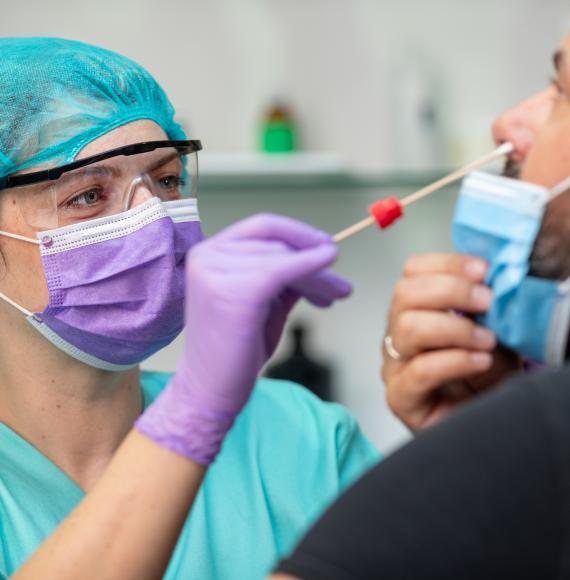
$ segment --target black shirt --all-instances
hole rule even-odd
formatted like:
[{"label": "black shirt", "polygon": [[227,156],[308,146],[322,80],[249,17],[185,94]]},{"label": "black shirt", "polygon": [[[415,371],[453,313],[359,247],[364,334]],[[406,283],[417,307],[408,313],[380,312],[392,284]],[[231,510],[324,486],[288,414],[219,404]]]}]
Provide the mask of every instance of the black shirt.
[{"label": "black shirt", "polygon": [[346,492],[324,515],[304,539],[290,558],[281,563],[278,570],[305,580],[354,580],[358,579],[409,580],[462,580],[527,579],[542,580],[570,578],[570,367],[560,371],[519,376],[463,408],[446,421],[424,433],[374,468]]}]

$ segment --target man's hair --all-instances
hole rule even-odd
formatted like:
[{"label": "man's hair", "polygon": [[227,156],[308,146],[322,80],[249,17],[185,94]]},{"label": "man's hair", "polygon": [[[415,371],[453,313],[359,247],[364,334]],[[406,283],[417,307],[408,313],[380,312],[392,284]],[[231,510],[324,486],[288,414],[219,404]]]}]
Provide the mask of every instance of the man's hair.
[{"label": "man's hair", "polygon": [[570,276],[570,191],[567,191],[548,204],[530,259],[530,274],[537,277],[559,280],[564,280]]}]

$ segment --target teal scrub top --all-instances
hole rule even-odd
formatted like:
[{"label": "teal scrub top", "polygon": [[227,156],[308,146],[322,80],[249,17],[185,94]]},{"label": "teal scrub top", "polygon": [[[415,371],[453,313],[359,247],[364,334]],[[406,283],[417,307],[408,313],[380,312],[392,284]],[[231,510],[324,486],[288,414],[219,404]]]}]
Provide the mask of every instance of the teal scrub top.
[{"label": "teal scrub top", "polygon": [[[322,402],[304,388],[287,382],[260,379],[249,402],[225,440],[221,452],[209,470],[182,532],[165,576],[167,580],[195,578],[200,579],[246,580],[263,578],[277,561],[290,551],[306,529],[332,500],[357,477],[379,460],[379,453],[362,434],[352,416],[341,405]],[[64,472],[14,431],[0,423],[0,576],[13,574],[86,495]],[[169,381],[170,373],[143,372],[140,378],[147,407]]]}]

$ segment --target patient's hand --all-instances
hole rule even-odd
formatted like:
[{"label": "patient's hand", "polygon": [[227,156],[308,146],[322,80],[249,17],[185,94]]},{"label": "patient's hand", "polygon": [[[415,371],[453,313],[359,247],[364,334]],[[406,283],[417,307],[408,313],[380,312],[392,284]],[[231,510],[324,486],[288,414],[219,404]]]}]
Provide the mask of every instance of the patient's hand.
[{"label": "patient's hand", "polygon": [[483,284],[487,266],[481,259],[457,254],[428,254],[411,258],[406,264],[403,276],[394,289],[387,333],[392,339],[392,345],[402,357],[397,361],[383,349],[382,377],[386,385],[388,403],[393,412],[413,431],[425,428],[443,419],[458,405],[491,387],[521,366],[520,357],[497,346],[496,338],[491,331],[475,323],[468,315],[485,312],[492,302],[492,291]]}]

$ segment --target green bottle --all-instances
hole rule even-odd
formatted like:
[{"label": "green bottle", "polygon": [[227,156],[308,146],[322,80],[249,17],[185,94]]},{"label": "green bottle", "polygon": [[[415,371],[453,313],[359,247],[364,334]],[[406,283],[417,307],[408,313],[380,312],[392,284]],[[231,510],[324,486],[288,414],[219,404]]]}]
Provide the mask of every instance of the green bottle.
[{"label": "green bottle", "polygon": [[267,112],[263,121],[262,128],[262,151],[269,153],[285,153],[295,151],[297,147],[296,130],[294,121],[291,112],[287,107],[280,103],[275,103]]}]

